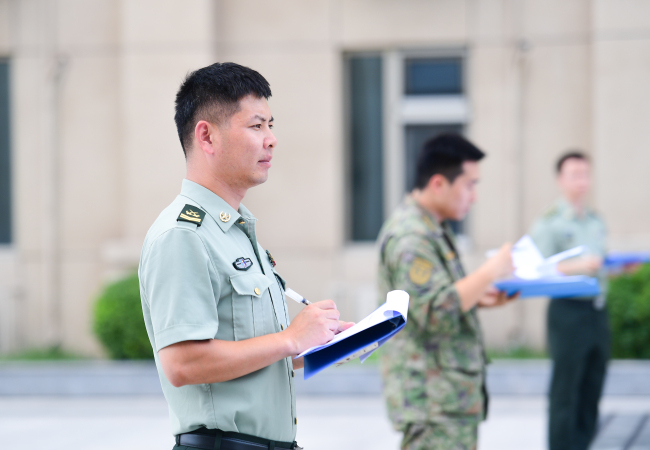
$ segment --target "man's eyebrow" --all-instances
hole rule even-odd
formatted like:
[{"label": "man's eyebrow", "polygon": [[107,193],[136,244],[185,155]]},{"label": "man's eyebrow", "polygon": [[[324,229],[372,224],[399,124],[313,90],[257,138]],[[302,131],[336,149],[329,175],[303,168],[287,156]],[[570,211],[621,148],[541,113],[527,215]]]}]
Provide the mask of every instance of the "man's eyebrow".
[{"label": "man's eyebrow", "polygon": [[[257,119],[262,121],[265,122],[266,120],[267,119],[263,116],[256,114],[253,118],[253,119]],[[275,118],[271,117],[268,122],[272,122],[275,120],[273,119]]]}]

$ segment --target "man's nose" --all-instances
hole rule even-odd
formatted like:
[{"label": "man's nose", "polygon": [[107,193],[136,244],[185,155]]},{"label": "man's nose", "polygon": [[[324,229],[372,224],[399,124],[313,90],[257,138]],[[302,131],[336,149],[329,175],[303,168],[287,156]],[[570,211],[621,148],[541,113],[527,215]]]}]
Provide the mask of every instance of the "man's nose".
[{"label": "man's nose", "polygon": [[270,132],[269,130],[269,135],[267,138],[265,147],[268,148],[275,148],[275,147],[277,144],[277,139],[271,130]]}]

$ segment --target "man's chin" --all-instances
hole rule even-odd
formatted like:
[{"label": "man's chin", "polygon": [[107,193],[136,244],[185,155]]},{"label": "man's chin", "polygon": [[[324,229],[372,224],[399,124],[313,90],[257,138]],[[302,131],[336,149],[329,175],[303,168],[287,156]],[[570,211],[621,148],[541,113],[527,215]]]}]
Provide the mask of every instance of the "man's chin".
[{"label": "man's chin", "polygon": [[268,173],[264,173],[266,174],[260,174],[254,177],[250,180],[251,184],[251,187],[254,187],[264,183],[268,180]]}]

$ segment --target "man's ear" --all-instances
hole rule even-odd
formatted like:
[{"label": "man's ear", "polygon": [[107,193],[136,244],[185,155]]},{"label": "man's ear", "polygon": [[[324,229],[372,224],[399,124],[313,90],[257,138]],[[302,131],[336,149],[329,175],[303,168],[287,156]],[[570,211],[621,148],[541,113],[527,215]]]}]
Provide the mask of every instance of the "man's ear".
[{"label": "man's ear", "polygon": [[434,174],[429,180],[426,187],[433,192],[438,192],[448,184],[449,184],[448,180],[441,174]]},{"label": "man's ear", "polygon": [[204,154],[213,155],[219,143],[218,128],[211,123],[203,120],[197,122],[194,132],[194,138],[197,149],[200,149]]}]

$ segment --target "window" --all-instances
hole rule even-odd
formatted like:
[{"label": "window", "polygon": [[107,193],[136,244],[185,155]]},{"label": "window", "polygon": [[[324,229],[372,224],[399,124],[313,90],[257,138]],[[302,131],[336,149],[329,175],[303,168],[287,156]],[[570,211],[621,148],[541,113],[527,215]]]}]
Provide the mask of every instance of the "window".
[{"label": "window", "polygon": [[462,94],[462,67],[461,60],[457,58],[444,59],[440,58],[408,58],[405,62],[405,95],[433,95]]},{"label": "window", "polygon": [[[414,186],[416,161],[423,144],[441,132],[463,132],[470,116],[464,89],[464,65],[461,51],[443,52],[422,52],[392,51],[375,54],[351,54],[346,56],[346,67],[348,127],[350,207],[352,222],[348,235],[352,241],[375,240],[384,220]],[[451,223],[458,235],[465,232],[464,223]],[[384,109],[383,105],[390,105],[390,110]]]},{"label": "window", "polygon": [[10,178],[11,174],[10,165],[10,122],[9,117],[10,111],[9,92],[9,76],[10,68],[8,60],[0,60],[0,213],[0,244],[7,244],[11,242],[12,236],[11,223],[12,219],[11,208],[11,182]]},{"label": "window", "polygon": [[383,192],[382,93],[382,63],[380,55],[360,55],[347,58],[347,75],[349,86],[349,137],[350,157],[349,172],[352,195],[350,204],[351,214],[350,233],[353,241],[375,240],[384,219],[383,202]]}]

